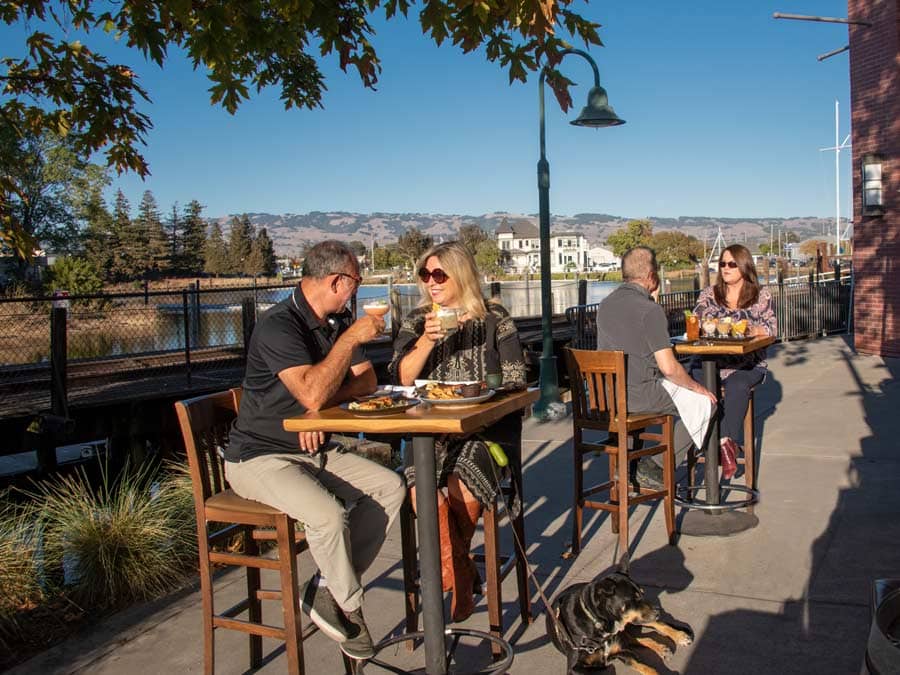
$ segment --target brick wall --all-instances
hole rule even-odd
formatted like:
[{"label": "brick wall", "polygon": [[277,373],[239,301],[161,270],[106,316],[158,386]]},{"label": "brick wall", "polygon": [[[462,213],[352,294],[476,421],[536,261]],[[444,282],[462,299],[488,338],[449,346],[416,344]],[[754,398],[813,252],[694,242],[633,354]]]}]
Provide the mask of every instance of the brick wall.
[{"label": "brick wall", "polygon": [[[850,25],[850,72],[852,123],[854,207],[853,264],[855,279],[854,309],[855,345],[859,352],[900,357],[900,0],[848,0],[848,18],[871,22],[871,27]],[[883,158],[883,187],[884,215],[880,217],[863,216],[861,198],[861,160],[866,154],[880,154]]]}]

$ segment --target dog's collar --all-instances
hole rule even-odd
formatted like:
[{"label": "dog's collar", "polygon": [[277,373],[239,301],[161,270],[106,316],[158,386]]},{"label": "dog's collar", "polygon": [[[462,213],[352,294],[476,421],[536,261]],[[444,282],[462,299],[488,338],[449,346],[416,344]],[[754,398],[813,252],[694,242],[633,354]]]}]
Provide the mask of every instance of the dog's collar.
[{"label": "dog's collar", "polygon": [[581,593],[579,593],[578,599],[580,607],[588,617],[594,624],[594,628],[597,629],[603,628],[604,626],[603,622],[589,609],[584,601]]},{"label": "dog's collar", "polygon": [[[567,643],[569,648],[578,651],[584,651],[591,655],[603,647],[603,641],[590,638],[582,635],[578,643],[575,642],[565,625],[565,623],[559,615],[559,609],[557,608],[554,617],[553,625],[555,626],[558,635]],[[595,627],[600,626],[595,621]],[[589,613],[593,620],[596,618]]]}]

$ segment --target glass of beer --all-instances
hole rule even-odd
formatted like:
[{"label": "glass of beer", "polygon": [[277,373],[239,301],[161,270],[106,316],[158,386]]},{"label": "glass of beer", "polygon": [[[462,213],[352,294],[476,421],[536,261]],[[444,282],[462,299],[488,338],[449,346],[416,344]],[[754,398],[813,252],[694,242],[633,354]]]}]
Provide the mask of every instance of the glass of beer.
[{"label": "glass of beer", "polygon": [[442,307],[437,312],[437,316],[440,322],[442,331],[448,334],[455,332],[458,328],[460,310],[456,308]]},{"label": "glass of beer", "polygon": [[700,321],[698,316],[692,313],[690,314],[686,314],[685,318],[686,324],[686,339],[689,341],[695,341],[699,339],[700,329]]},{"label": "glass of beer", "polygon": [[367,314],[379,317],[383,317],[390,309],[388,301],[382,298],[374,298],[366,301],[362,307],[363,311]]}]

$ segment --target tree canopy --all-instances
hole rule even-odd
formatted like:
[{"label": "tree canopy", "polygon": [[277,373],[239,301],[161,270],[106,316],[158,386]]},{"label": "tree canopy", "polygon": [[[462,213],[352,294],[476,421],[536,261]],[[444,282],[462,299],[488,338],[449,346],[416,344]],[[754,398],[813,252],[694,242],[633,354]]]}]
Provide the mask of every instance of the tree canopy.
[{"label": "tree canopy", "polygon": [[652,223],[648,220],[632,220],[627,223],[625,227],[618,230],[610,235],[607,240],[607,244],[617,257],[621,257],[625,252],[634,247],[640,245],[646,246],[650,244],[650,240],[652,236]]},{"label": "tree canopy", "polygon": [[[417,12],[420,29],[438,45],[450,42],[467,54],[481,49],[487,59],[507,70],[510,82],[526,80],[528,73],[548,66],[547,80],[564,111],[571,106],[570,81],[555,68],[571,38],[588,46],[601,44],[597,25],[569,9],[576,0],[421,0],[303,0],[188,2],[184,0],[124,0],[114,3],[98,0],[32,0],[21,2],[0,1],[0,21],[24,27],[25,44],[3,46],[17,55],[0,54],[0,125],[11,128],[18,137],[47,130],[69,137],[80,157],[103,150],[109,167],[146,176],[150,170],[140,148],[153,122],[140,106],[151,99],[129,64],[111,62],[102,52],[104,37],[111,37],[161,68],[172,53],[181,52],[209,77],[211,102],[232,113],[255,92],[276,86],[285,107],[320,108],[326,84],[319,62],[334,55],[343,71],[355,69],[364,87],[375,89],[382,66],[372,42],[375,32],[371,21],[377,12],[389,20]],[[8,247],[25,252],[34,243],[7,207],[16,182],[0,170],[0,231]]]}]

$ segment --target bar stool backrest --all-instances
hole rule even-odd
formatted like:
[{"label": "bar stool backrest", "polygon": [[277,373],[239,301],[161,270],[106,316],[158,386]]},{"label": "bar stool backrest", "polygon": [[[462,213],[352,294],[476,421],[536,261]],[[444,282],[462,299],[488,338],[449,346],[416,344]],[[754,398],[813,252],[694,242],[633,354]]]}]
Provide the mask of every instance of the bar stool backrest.
[{"label": "bar stool backrest", "polygon": [[565,349],[567,366],[571,381],[573,417],[594,423],[621,425],[624,433],[627,414],[626,379],[625,353],[621,351],[606,351]]}]

